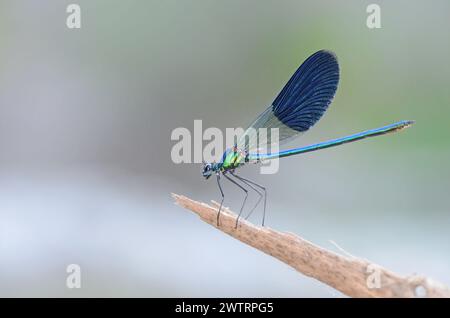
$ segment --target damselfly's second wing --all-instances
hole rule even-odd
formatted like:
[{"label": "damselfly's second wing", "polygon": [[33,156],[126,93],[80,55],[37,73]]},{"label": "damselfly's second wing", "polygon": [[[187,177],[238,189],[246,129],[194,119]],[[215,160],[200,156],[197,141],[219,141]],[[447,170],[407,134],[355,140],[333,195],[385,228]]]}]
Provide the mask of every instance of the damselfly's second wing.
[{"label": "damselfly's second wing", "polygon": [[[261,149],[267,149],[267,145],[270,144],[272,137],[270,133],[272,128],[278,128],[279,138],[279,143],[285,142],[310,129],[322,116],[331,102],[336,92],[339,80],[339,66],[336,57],[332,52],[321,50],[310,56],[297,70],[275,99],[273,103],[261,114],[257,118],[248,128],[238,141],[237,146],[239,150],[244,150],[248,153],[254,153]],[[259,128],[267,128],[267,138],[261,138]]]}]

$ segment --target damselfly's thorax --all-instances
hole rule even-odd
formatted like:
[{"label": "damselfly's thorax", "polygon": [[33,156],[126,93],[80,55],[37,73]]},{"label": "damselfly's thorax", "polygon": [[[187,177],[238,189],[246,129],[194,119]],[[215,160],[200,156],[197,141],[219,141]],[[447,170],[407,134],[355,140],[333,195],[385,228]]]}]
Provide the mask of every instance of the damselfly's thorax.
[{"label": "damselfly's thorax", "polygon": [[245,163],[247,155],[245,152],[239,149],[235,146],[234,147],[227,149],[224,153],[222,157],[222,159],[220,163],[220,169],[223,173],[223,171],[231,170],[237,168]]},{"label": "damselfly's thorax", "polygon": [[207,179],[213,174],[218,172],[222,173],[229,170],[233,170],[244,164],[245,164],[247,156],[246,152],[239,150],[236,146],[226,150],[223,155],[219,163],[209,163],[203,162],[202,175]]}]

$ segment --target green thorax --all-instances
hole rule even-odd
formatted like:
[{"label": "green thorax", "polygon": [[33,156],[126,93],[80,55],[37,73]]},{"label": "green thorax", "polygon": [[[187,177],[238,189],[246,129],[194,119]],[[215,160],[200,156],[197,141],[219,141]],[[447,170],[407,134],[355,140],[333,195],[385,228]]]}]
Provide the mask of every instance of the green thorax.
[{"label": "green thorax", "polygon": [[220,162],[220,167],[221,171],[224,171],[234,169],[245,163],[245,154],[234,147],[231,149],[227,149],[223,155],[222,160],[221,164]]}]

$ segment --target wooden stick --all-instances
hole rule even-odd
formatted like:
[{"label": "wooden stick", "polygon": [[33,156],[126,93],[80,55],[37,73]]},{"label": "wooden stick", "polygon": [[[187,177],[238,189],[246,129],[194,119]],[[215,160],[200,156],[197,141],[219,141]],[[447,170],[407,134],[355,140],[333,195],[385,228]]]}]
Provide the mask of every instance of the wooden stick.
[{"label": "wooden stick", "polygon": [[442,284],[425,277],[417,275],[402,276],[366,260],[348,255],[340,255],[320,247],[294,234],[274,230],[267,227],[259,227],[245,220],[240,220],[238,228],[235,228],[236,215],[227,208],[223,208],[220,218],[220,226],[217,227],[216,220],[218,208],[218,204],[213,201],[213,206],[192,200],[182,195],[172,194],[177,204],[197,214],[201,219],[225,233],[259,250],[280,260],[303,274],[318,280],[351,297],[450,297],[450,289]]}]

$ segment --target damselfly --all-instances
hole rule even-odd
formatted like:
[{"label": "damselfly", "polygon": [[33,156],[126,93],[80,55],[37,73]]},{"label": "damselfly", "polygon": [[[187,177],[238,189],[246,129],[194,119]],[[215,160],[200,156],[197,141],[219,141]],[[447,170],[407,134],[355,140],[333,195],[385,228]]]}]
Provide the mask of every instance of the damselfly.
[{"label": "damselfly", "polygon": [[247,219],[264,198],[264,208],[262,224],[264,227],[267,196],[266,188],[255,182],[236,174],[235,170],[247,163],[290,156],[323,149],[352,142],[366,138],[398,131],[408,127],[414,123],[413,121],[400,121],[386,126],[307,146],[276,152],[259,153],[258,149],[262,146],[259,137],[259,128],[278,128],[279,145],[309,130],[322,116],[331,102],[336,92],[339,80],[339,67],[336,56],[331,52],[322,50],[313,54],[300,66],[269,107],[257,117],[231,149],[227,149],[218,163],[203,163],[203,176],[207,179],[215,173],[217,182],[222,198],[217,215],[217,223],[219,227],[220,214],[224,200],[224,194],[221,184],[221,175],[238,187],[245,193],[245,197],[236,220],[236,227],[243,211],[248,195],[248,190],[251,189],[259,195],[258,200],[247,216]]}]

